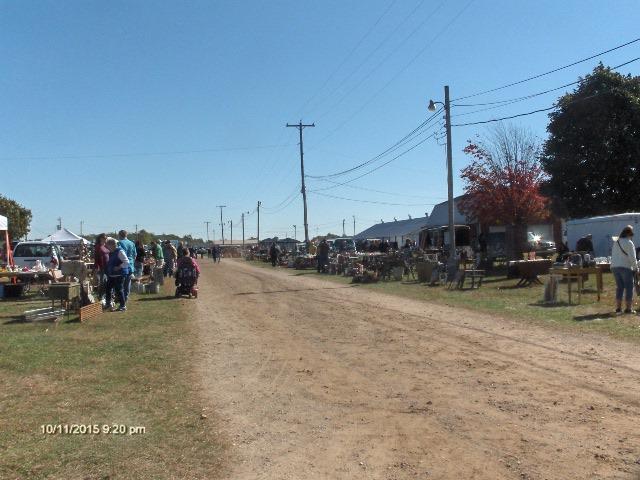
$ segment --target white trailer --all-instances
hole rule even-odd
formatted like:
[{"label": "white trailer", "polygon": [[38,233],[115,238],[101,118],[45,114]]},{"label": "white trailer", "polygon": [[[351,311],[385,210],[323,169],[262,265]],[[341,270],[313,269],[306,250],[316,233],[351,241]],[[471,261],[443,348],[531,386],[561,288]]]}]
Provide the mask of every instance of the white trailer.
[{"label": "white trailer", "polygon": [[623,228],[627,225],[632,225],[637,232],[640,221],[640,213],[624,213],[620,214],[570,220],[566,221],[567,239],[568,246],[570,250],[574,250],[576,246],[576,242],[582,237],[591,234],[594,248],[595,257],[606,257],[611,255],[612,242],[612,237],[617,237]]}]

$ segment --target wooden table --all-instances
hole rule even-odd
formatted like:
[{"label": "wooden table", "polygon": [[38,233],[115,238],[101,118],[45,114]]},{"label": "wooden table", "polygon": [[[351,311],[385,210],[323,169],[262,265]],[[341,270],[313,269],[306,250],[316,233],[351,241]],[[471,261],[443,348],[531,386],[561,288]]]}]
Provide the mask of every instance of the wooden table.
[{"label": "wooden table", "polygon": [[572,289],[572,280],[577,278],[578,294],[578,304],[581,300],[581,294],[584,284],[584,275],[592,274],[596,274],[596,280],[597,300],[600,301],[603,288],[602,268],[598,266],[593,267],[558,267],[549,269],[549,274],[561,276],[563,279],[567,279],[568,291],[568,301],[571,305]]},{"label": "wooden table", "polygon": [[534,283],[541,284],[543,283],[539,280],[539,275],[543,275],[548,273],[553,263],[551,260],[543,259],[537,260],[529,260],[513,261],[508,263],[509,276],[516,277],[520,277],[517,286],[528,286]]}]

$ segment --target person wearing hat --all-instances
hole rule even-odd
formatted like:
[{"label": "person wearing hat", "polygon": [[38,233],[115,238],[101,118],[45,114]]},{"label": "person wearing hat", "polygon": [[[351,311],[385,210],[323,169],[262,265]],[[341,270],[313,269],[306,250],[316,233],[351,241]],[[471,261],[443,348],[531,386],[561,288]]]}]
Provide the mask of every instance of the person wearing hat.
[{"label": "person wearing hat", "polygon": [[612,237],[613,243],[612,247],[611,268],[616,284],[616,314],[622,314],[621,306],[624,293],[626,306],[624,313],[635,313],[632,308],[634,289],[634,277],[638,270],[638,263],[636,259],[636,250],[632,240],[634,233],[632,225],[627,225],[622,231],[618,238]]}]

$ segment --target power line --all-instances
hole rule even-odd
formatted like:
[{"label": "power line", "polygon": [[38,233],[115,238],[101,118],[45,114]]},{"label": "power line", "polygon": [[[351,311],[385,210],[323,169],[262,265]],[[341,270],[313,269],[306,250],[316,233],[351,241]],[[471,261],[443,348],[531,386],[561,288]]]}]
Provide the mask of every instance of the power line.
[{"label": "power line", "polygon": [[[465,116],[502,107],[516,103],[559,90],[581,83],[584,80],[580,79],[579,80],[572,82],[550,89],[540,92],[528,95],[500,101],[472,104],[453,104],[454,107],[468,107],[473,106],[494,105],[491,107],[455,115],[456,117]],[[608,67],[612,70],[615,70],[639,60],[640,60],[640,56],[633,59],[613,67]]]},{"label": "power line", "polygon": [[402,20],[382,41],[378,43],[374,49],[368,54],[362,62],[361,62],[327,95],[327,99],[335,94],[350,78],[364,66],[375,53],[379,51],[382,46],[408,21],[423,4],[425,0],[421,0],[416,5]]},{"label": "power line", "polygon": [[290,146],[291,145],[264,145],[262,146],[232,147],[226,148],[215,148],[196,150],[170,151],[158,152],[126,153],[100,154],[66,155],[32,156],[4,157],[0,157],[2,160],[36,160],[59,159],[76,159],[99,158],[135,157],[142,156],[159,156],[187,154],[221,152],[240,151],[279,148]]},{"label": "power line", "polygon": [[359,108],[355,111],[346,119],[321,139],[319,143],[323,142],[334,134],[350,121],[372,102],[381,93],[394,81],[422,55],[429,46],[433,43],[465,12],[475,0],[470,0],[454,17],[454,18],[445,25],[418,53],[393,76],[378,90]]},{"label": "power line", "polygon": [[324,175],[307,175],[308,178],[318,179],[331,178],[344,175],[368,165],[396,150],[413,139],[416,133],[427,127],[429,123],[441,113],[443,109],[441,108],[433,114],[398,141],[379,154],[366,161],[348,169],[330,174]]},{"label": "power line", "polygon": [[276,210],[269,212],[262,212],[265,214],[270,215],[278,213],[282,211],[288,207],[297,199],[298,199],[301,194],[302,193],[298,192],[297,193],[293,198],[280,208]]},{"label": "power line", "polygon": [[462,97],[452,100],[452,102],[464,99],[476,97],[482,95],[500,90],[524,83],[571,67],[606,54],[625,47],[640,41],[640,37],[625,43],[601,52],[582,59],[537,75],[532,76],[527,78],[498,87]]},{"label": "power line", "polygon": [[[465,123],[461,124],[452,124],[451,127],[457,127],[474,125],[491,123],[520,117],[551,110],[559,107],[558,103],[552,106],[523,113],[499,118],[486,120],[482,121]],[[600,92],[586,97],[577,99],[566,103],[561,106],[566,106],[593,98],[605,92]]]},{"label": "power line", "polygon": [[415,195],[400,193],[391,192],[375,189],[354,185],[346,184],[342,185],[338,182],[336,182],[326,179],[321,179],[321,181],[328,182],[337,186],[312,190],[316,192],[330,189],[335,188],[338,186],[344,186],[349,188],[383,194],[395,196],[416,198],[429,199],[433,199],[433,197],[427,197],[420,195]]},{"label": "power line", "polygon": [[[410,39],[443,7],[447,0],[444,0],[417,26],[392,50],[379,62],[357,83],[345,92],[340,98],[332,107],[333,110],[339,105],[364,83],[368,79],[385,63]],[[316,117],[320,119],[329,114],[331,110],[330,108]]]},{"label": "power line", "polygon": [[331,73],[316,92],[307,100],[299,110],[301,112],[310,104],[327,85],[332,80],[335,75],[347,62],[368,36],[372,33],[375,28],[387,14],[397,2],[397,0],[393,0],[380,16],[379,16],[375,22],[359,40],[356,44],[335,69]]},{"label": "power line", "polygon": [[313,194],[336,199],[361,203],[374,204],[394,206],[415,206],[436,205],[431,203],[418,203],[414,204],[396,203],[376,201],[368,200],[356,199],[338,196],[318,192],[314,191],[310,191],[310,193],[315,193]]},{"label": "power line", "polygon": [[392,162],[408,153],[431,138],[432,138],[436,135],[432,134],[427,137],[414,145],[400,154],[394,157],[380,165],[358,176],[344,182],[337,184],[336,187],[331,188],[337,188],[338,186],[342,186],[352,182],[370,174],[376,171]]}]

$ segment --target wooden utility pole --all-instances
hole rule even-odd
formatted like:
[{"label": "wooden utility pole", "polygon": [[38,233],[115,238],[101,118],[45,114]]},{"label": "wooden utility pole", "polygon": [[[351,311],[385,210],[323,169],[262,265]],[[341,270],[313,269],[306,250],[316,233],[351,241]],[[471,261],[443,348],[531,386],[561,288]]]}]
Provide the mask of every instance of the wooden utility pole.
[{"label": "wooden utility pole", "polygon": [[207,240],[207,244],[209,241],[209,224],[212,222],[208,221],[203,222],[206,224]]},{"label": "wooden utility pole", "polygon": [[226,207],[226,205],[220,205],[215,207],[220,208],[220,221],[221,229],[222,243],[224,246],[224,225],[223,220],[222,209]]},{"label": "wooden utility pole", "polygon": [[308,222],[307,208],[306,191],[305,183],[304,164],[303,135],[303,129],[307,127],[315,127],[315,124],[303,124],[301,120],[298,124],[291,124],[287,123],[286,127],[291,127],[299,129],[300,162],[301,164],[301,192],[303,196],[304,216],[305,243],[308,249],[309,245]]},{"label": "wooden utility pole", "polygon": [[260,238],[260,209],[261,203],[259,200],[257,203],[257,240],[258,246],[259,248]]},{"label": "wooden utility pole", "polygon": [[241,216],[242,230],[242,244],[243,248],[245,244],[245,237],[244,222],[244,218],[245,216],[244,211]]},{"label": "wooden utility pole", "polygon": [[356,230],[356,219],[354,214],[353,219],[353,235],[355,238]]},{"label": "wooden utility pole", "polygon": [[234,221],[230,220],[230,244],[233,245],[233,222]]}]

